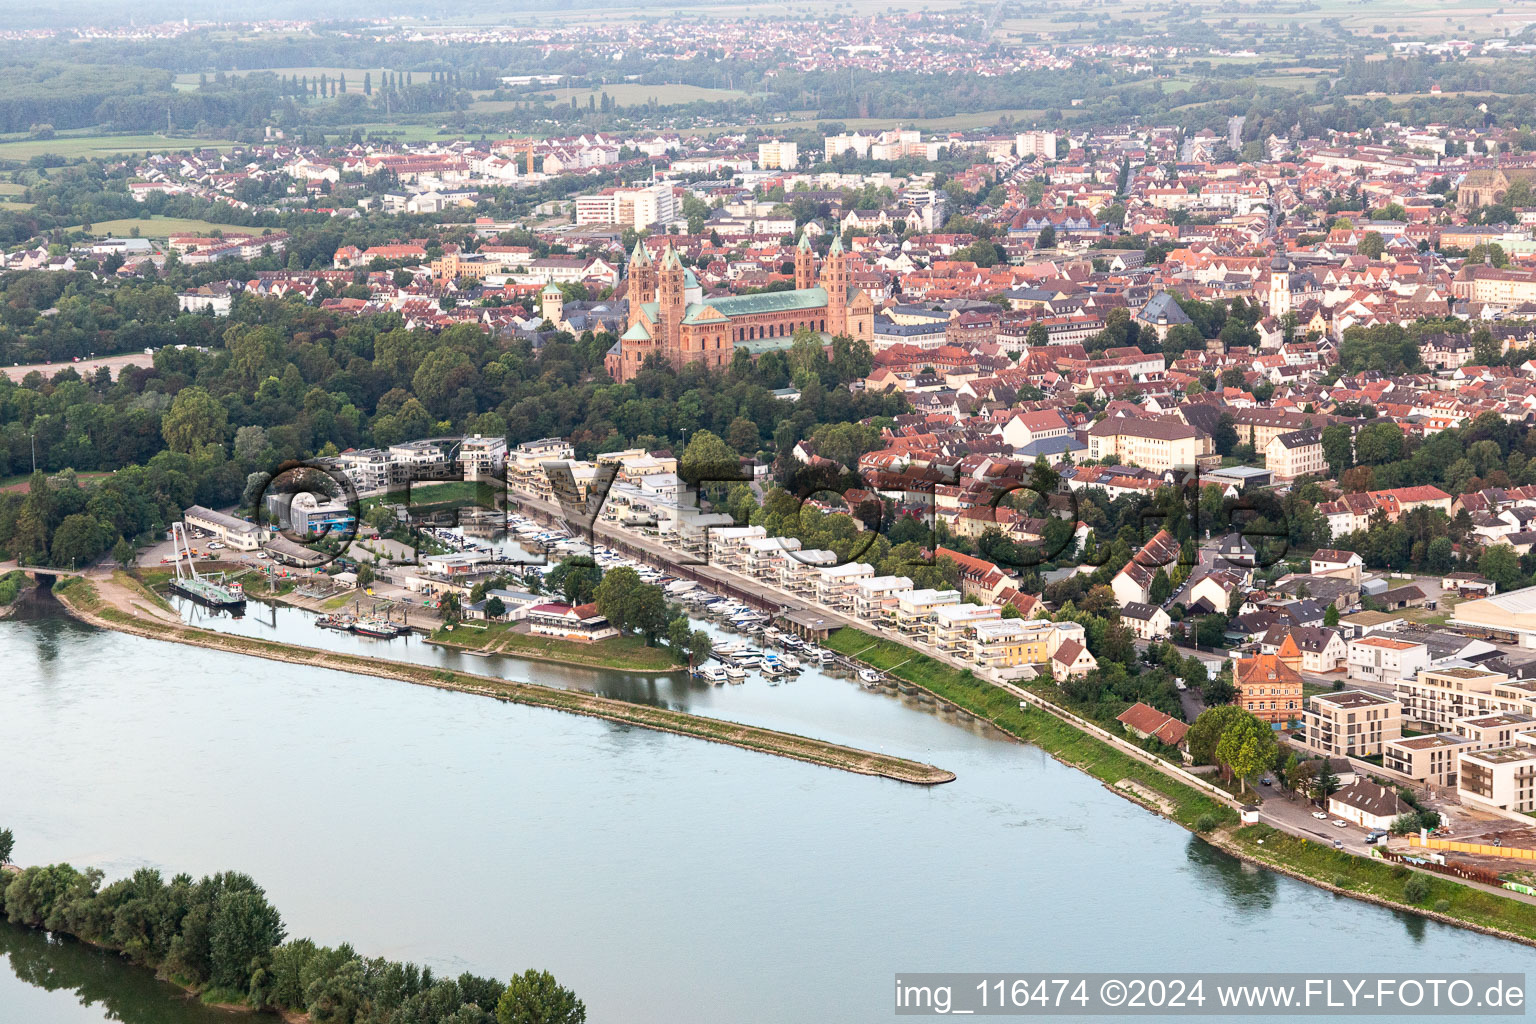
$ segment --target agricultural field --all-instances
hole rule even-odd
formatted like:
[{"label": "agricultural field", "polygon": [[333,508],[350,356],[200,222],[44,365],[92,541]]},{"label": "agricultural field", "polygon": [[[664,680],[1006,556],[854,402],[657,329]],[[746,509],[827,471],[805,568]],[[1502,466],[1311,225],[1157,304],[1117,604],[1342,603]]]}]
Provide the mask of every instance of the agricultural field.
[{"label": "agricultural field", "polygon": [[0,140],[0,161],[26,161],[36,156],[56,155],[69,159],[91,159],[131,153],[182,151],[194,147],[230,148],[237,144],[233,141],[152,134],[60,134],[53,139],[39,140],[18,136]]},{"label": "agricultural field", "polygon": [[[101,237],[118,237],[131,236],[134,228],[138,228],[139,236],[147,238],[165,238],[171,235],[207,235],[215,231],[220,231],[227,235],[234,234],[260,234],[263,228],[217,223],[198,219],[163,217],[122,218],[121,219],[91,223],[90,235]],[[69,230],[82,230],[82,226],[77,226]]]},{"label": "agricultural field", "polygon": [[[746,99],[750,94],[744,91],[679,84],[660,84],[620,83],[599,88],[566,89],[558,86],[535,89],[533,94],[553,94],[558,103],[568,103],[574,98],[578,106],[585,107],[592,98],[605,94],[619,107],[644,106],[653,99],[661,106],[683,105],[688,103]],[[517,108],[519,102],[479,99],[471,104],[470,112],[487,114],[503,112]]]}]

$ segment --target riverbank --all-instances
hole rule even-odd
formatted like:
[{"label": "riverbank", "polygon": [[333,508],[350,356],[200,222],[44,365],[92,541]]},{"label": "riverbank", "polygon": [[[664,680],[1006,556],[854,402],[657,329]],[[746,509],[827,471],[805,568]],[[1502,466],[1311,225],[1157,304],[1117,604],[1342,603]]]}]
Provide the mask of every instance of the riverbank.
[{"label": "riverbank", "polygon": [[504,701],[605,719],[617,723],[701,739],[850,772],[920,785],[933,785],[953,781],[955,774],[932,765],[773,730],[612,699],[578,690],[568,690],[370,657],[365,657],[198,629],[154,606],[147,590],[121,572],[108,579],[71,579],[55,585],[54,594],[71,614],[90,624],[139,636],[318,667],[493,697]]},{"label": "riverbank", "polygon": [[[1259,825],[1239,827],[1232,808],[1121,752],[1033,704],[1023,709],[1009,692],[965,672],[903,647],[894,659],[878,637],[846,627],[825,640],[826,647],[863,662],[991,723],[1002,731],[1099,780],[1108,789],[1176,823],[1233,856],[1341,895],[1536,947],[1536,914],[1529,905],[1435,875],[1341,852]],[[1407,899],[1404,891],[1410,877],[1426,880],[1429,894],[1418,904]]]}]

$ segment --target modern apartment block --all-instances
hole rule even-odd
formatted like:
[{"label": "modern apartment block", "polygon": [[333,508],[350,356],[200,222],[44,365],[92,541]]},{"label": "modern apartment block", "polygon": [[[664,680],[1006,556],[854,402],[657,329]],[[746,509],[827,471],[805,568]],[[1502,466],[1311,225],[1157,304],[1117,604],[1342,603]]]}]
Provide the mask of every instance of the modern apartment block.
[{"label": "modern apartment block", "polygon": [[1383,744],[1400,737],[1403,706],[1400,701],[1364,691],[1354,690],[1313,696],[1307,701],[1303,714],[1305,724],[1304,743],[1307,748],[1325,756],[1374,756],[1382,753]]}]

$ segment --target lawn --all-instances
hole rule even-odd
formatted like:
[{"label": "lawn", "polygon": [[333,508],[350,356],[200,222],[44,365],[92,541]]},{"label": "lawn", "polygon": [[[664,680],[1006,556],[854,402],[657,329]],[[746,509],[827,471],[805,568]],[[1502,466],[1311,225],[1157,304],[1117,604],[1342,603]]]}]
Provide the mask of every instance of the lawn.
[{"label": "lawn", "polygon": [[473,505],[493,508],[498,494],[503,490],[503,486],[490,482],[446,481],[437,483],[413,484],[409,491],[409,504],[413,511]]},{"label": "lawn", "polygon": [[[166,217],[137,217],[91,223],[89,233],[95,236],[123,237],[132,235],[133,229],[137,228],[141,237],[150,238],[165,238],[171,235],[207,235],[219,230],[226,235],[259,235],[264,228],[217,223],[198,219]],[[82,230],[83,226],[76,226],[68,230]]]},{"label": "lawn", "polygon": [[843,628],[832,634],[824,644],[835,651],[859,659],[895,677],[916,684],[963,709],[985,719],[1006,732],[1045,751],[1112,786],[1127,778],[1167,801],[1172,818],[1187,827],[1236,822],[1236,814],[1225,805],[1169,777],[1049,713],[1033,707],[1020,708],[1018,700],[1007,691],[977,678],[972,672],[951,667],[905,647],[852,628]]},{"label": "lawn", "polygon": [[59,135],[50,140],[33,140],[23,136],[0,140],[0,160],[26,161],[37,155],[54,154],[67,158],[99,158],[119,154],[143,153],[148,151],[163,152],[178,152],[201,147],[230,148],[237,144],[233,141],[141,133],[120,135],[98,134]]},{"label": "lawn", "polygon": [[673,671],[681,668],[668,647],[647,647],[642,637],[624,636],[587,644],[516,632],[510,623],[492,623],[486,626],[475,624],[460,624],[452,631],[440,630],[433,634],[433,640],[481,651],[492,651],[509,655],[587,666],[649,673]]}]

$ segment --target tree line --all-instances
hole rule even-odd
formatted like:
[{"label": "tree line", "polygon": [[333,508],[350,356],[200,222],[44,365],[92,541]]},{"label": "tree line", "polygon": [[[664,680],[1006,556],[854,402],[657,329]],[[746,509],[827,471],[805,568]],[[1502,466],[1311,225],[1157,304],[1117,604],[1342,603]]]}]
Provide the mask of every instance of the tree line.
[{"label": "tree line", "polygon": [[[198,879],[180,873],[168,881],[154,868],[140,868],[130,877],[107,883],[101,870],[58,863],[0,875],[0,910],[12,924],[65,935],[112,950],[200,994],[206,1002],[233,1003],[254,1009],[306,1013],[315,1024],[583,1024],[585,1005],[545,971],[529,970],[506,983],[465,973],[455,978],[437,978],[429,967],[363,956],[350,946],[322,947],[308,939],[286,940],[286,927],[262,888],[245,874],[226,872]],[[9,860],[14,842],[10,830],[0,830],[0,865]]]}]

